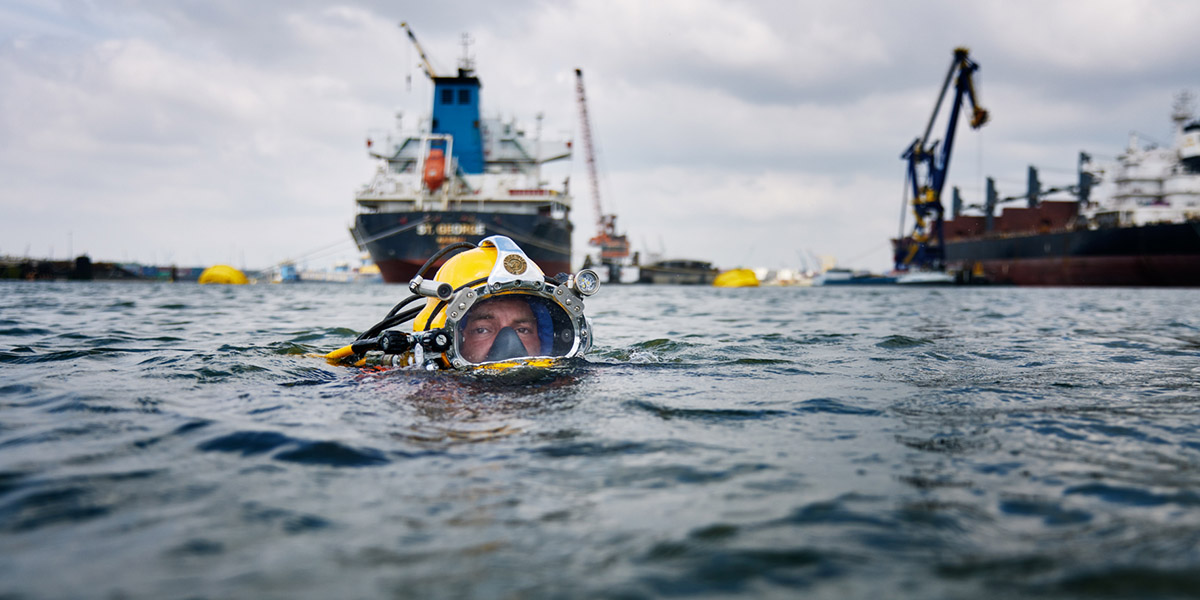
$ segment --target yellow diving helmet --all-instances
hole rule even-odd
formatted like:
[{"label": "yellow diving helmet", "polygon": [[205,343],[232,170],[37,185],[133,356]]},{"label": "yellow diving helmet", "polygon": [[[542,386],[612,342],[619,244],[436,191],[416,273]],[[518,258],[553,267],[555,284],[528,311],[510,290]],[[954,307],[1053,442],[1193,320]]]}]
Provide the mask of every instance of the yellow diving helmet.
[{"label": "yellow diving helmet", "polygon": [[[414,295],[393,308],[386,318],[363,334],[355,344],[326,357],[340,359],[347,356],[359,356],[372,349],[393,355],[393,364],[414,365],[429,369],[446,368],[469,369],[483,365],[499,368],[520,364],[545,365],[557,359],[579,356],[587,352],[592,344],[591,323],[584,313],[583,299],[599,290],[599,277],[589,268],[572,275],[561,274],[551,279],[509,238],[497,235],[483,239],[477,247],[467,244],[451,246],[436,254],[408,285]],[[449,258],[431,280],[423,277],[425,269],[443,254],[459,247],[471,248]],[[412,334],[386,330],[413,317]],[[427,299],[423,308],[400,312],[401,308],[423,297]]]}]

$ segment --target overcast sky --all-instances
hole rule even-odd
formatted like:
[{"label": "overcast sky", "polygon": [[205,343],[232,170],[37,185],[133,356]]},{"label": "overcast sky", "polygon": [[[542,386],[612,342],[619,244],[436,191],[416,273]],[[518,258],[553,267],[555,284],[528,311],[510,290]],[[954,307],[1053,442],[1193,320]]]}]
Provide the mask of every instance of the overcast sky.
[{"label": "overcast sky", "polygon": [[[718,266],[799,267],[807,254],[836,256],[844,266],[885,270],[891,265],[887,239],[898,232],[904,169],[900,154],[924,128],[955,46],[966,45],[981,68],[977,76],[981,102],[993,118],[981,131],[960,127],[949,182],[976,203],[986,176],[994,176],[1005,196],[1022,192],[1027,164],[1041,167],[1044,186],[1071,183],[1079,150],[1110,158],[1124,149],[1131,131],[1170,144],[1172,99],[1180,90],[1200,91],[1200,1],[795,1],[650,0],[461,2],[299,1],[6,0],[0,14],[0,254],[65,257],[86,252],[94,259],[202,266],[225,262],[252,269],[307,255],[313,265],[356,255],[347,230],[355,212],[353,194],[375,171],[363,144],[370,131],[389,127],[398,109],[413,118],[430,110],[430,87],[398,22],[408,21],[438,68],[449,71],[457,65],[463,32],[472,36],[485,116],[515,117],[529,126],[542,111],[545,137],[579,137],[573,70],[584,69],[594,134],[599,145],[602,200],[639,250],[713,261]],[[551,173],[572,179],[575,264],[580,262],[595,223],[582,155]]]}]

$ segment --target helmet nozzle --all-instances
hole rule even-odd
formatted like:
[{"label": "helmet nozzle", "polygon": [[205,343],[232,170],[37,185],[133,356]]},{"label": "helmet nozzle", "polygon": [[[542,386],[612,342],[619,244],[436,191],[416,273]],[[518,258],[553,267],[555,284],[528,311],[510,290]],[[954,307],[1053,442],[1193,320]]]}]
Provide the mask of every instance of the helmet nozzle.
[{"label": "helmet nozzle", "polygon": [[426,280],[420,276],[416,276],[409,282],[409,288],[413,293],[421,296],[437,298],[444,301],[448,301],[453,296],[453,288],[450,284],[433,280]]}]

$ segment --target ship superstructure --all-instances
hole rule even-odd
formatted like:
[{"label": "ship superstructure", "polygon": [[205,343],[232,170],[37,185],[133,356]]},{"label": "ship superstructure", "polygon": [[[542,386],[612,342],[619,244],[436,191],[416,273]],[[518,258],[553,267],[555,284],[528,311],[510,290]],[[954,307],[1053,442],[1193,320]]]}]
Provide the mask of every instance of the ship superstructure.
[{"label": "ship superstructure", "polygon": [[500,234],[515,240],[547,274],[570,271],[571,201],[566,181],[556,190],[542,180],[542,165],[571,157],[571,141],[542,140],[540,116],[536,133],[531,137],[513,120],[481,118],[481,82],[475,74],[473,61],[465,53],[454,76],[437,75],[407,25],[403,25],[421,53],[425,72],[433,83],[432,114],[410,128],[398,114],[396,129],[379,140],[367,139],[369,155],[380,161],[374,177],[355,194],[358,211],[351,233],[360,248],[370,253],[387,283],[407,283],[430,256],[447,244],[463,241],[477,242],[488,235]]},{"label": "ship superstructure", "polygon": [[1111,175],[1112,189],[1097,185],[1098,201],[1081,206],[1081,214],[1091,221],[1124,226],[1141,226],[1159,223],[1181,223],[1200,219],[1200,123],[1195,120],[1190,108],[1190,94],[1180,94],[1171,117],[1175,127],[1172,146],[1143,145],[1137,133],[1131,133],[1128,146],[1113,164],[1102,164],[1086,156],[1082,166],[1098,184],[1103,184]]}]

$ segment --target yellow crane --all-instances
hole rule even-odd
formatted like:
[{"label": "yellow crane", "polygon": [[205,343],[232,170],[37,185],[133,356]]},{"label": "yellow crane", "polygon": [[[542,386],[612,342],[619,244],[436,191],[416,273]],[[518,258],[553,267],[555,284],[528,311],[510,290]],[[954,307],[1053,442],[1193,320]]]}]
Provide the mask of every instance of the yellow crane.
[{"label": "yellow crane", "polygon": [[418,40],[413,32],[406,22],[401,22],[400,27],[404,29],[417,51],[422,61],[422,67],[425,73],[432,81],[436,76],[435,71]]}]

